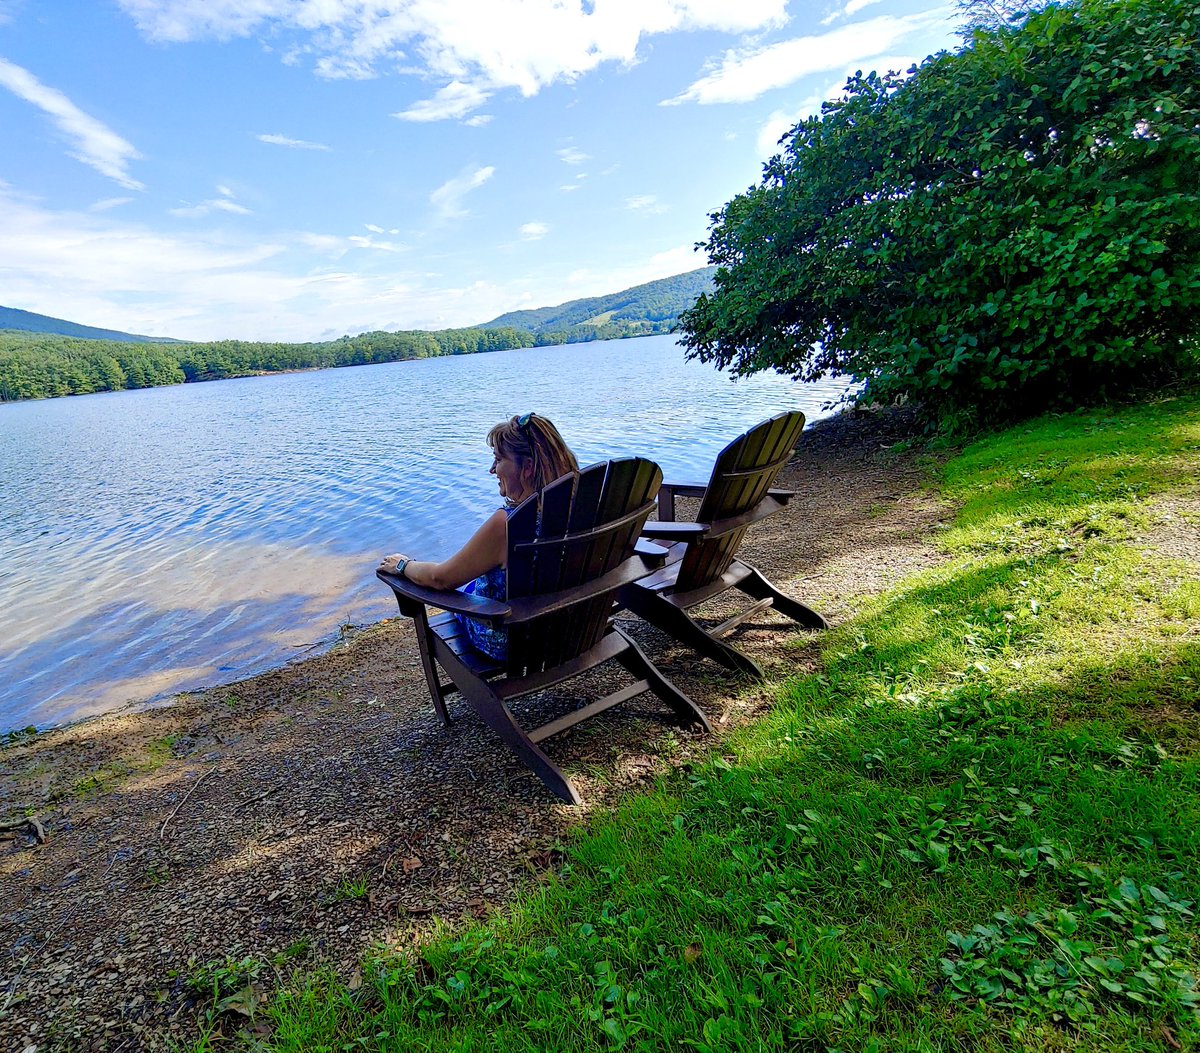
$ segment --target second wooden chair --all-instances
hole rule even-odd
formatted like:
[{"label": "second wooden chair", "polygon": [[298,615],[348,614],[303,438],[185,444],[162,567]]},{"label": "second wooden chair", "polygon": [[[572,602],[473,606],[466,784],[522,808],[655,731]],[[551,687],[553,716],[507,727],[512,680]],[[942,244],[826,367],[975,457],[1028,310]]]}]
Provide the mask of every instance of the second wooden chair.
[{"label": "second wooden chair", "polygon": [[[666,565],[620,590],[621,604],[697,652],[735,670],[760,678],[764,675],[758,664],[722,639],[746,620],[769,606],[808,629],[824,629],[828,625],[821,615],[782,592],[755,568],[736,559],[748,526],[783,509],[794,493],[772,487],[799,440],[805,421],[804,414],[794,410],[768,419],[734,440],[718,456],[707,485],[663,483],[658,494],[658,521],[645,524],[642,536],[666,544]],[[714,627],[705,628],[687,612],[730,589],[737,589],[756,602]],[[700,498],[700,505],[695,522],[676,522],[675,497]]]}]

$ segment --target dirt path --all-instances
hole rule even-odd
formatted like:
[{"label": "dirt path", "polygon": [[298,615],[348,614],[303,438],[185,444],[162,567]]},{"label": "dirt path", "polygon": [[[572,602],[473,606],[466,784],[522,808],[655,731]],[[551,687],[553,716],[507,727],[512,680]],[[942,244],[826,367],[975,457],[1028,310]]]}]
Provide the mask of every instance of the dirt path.
[{"label": "dirt path", "polygon": [[[0,830],[0,1050],[154,1050],[197,1035],[197,995],[188,982],[203,964],[255,956],[285,974],[294,966],[332,965],[352,983],[360,956],[371,947],[404,948],[422,940],[437,920],[485,915],[560,863],[557,847],[587,809],[607,806],[713,742],[658,724],[640,699],[549,744],[588,803],[583,811],[561,806],[463,706],[453,706],[457,725],[446,732],[432,713],[408,624],[395,620],[365,630],[325,654],[233,685],[177,698],[171,706],[92,720],[0,750],[0,823],[32,813],[42,825]],[[946,511],[922,489],[923,473],[913,457],[892,448],[904,435],[904,421],[883,415],[831,420],[808,432],[781,482],[800,492],[787,511],[756,527],[742,553],[774,580],[838,623],[862,597],[939,558],[929,540]],[[705,709],[720,735],[770,703],[770,698],[634,620],[622,621],[665,671]],[[734,640],[779,675],[804,668],[810,659],[804,636],[770,612]]]}]

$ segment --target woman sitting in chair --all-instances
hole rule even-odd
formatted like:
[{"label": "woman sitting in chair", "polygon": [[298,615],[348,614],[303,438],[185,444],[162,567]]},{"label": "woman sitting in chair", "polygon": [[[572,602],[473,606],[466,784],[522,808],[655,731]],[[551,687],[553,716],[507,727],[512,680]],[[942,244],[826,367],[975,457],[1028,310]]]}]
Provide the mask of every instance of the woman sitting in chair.
[{"label": "woman sitting in chair", "polygon": [[[495,455],[489,472],[495,475],[505,505],[492,514],[459,551],[441,563],[417,561],[403,554],[388,555],[381,562],[378,569],[403,577],[417,585],[439,589],[454,589],[466,586],[462,591],[497,600],[507,599],[507,517],[517,505],[564,475],[580,470],[576,458],[550,420],[529,412],[493,426],[486,438]],[[507,645],[506,633],[478,619],[458,615],[474,648],[500,661],[506,657]]]}]

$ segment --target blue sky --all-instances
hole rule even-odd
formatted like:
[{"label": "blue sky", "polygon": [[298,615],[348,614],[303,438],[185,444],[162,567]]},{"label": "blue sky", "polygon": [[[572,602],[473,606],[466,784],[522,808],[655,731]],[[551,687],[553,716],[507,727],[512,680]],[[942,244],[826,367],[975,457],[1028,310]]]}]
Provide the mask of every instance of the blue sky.
[{"label": "blue sky", "polygon": [[319,340],[375,329],[432,329],[481,323],[506,311],[601,294],[705,265],[693,246],[706,235],[709,214],[757,180],[781,133],[833,95],[853,70],[899,68],[957,43],[955,11],[935,0],[338,0],[0,0],[0,304],[97,326],[186,339]]}]

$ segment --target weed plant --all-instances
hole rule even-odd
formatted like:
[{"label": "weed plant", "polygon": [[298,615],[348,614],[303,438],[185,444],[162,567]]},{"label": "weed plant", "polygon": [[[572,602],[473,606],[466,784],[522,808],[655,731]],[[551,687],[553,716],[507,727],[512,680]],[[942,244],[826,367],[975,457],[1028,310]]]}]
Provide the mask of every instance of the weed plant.
[{"label": "weed plant", "polygon": [[564,875],[500,919],[442,936],[414,962],[379,957],[366,963],[363,988],[351,993],[329,974],[310,975],[271,1002],[271,1050],[831,1050],[1188,1049],[1200,1046],[1200,938],[1194,913],[1200,873],[1200,592],[1194,568],[1139,541],[1157,520],[1156,498],[1197,494],[1200,398],[1191,394],[1138,408],[1051,418],[979,441],[943,466],[941,486],[960,511],[941,539],[948,561],[897,586],[825,636],[818,673],[780,682],[772,713],[723,744],[721,754],[591,824],[572,846]]}]

